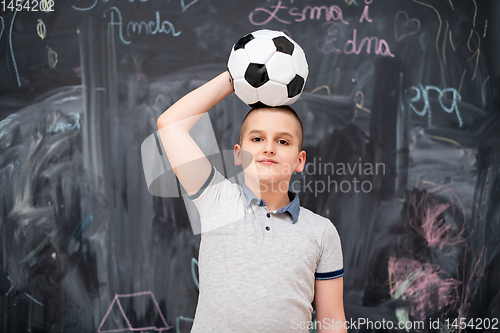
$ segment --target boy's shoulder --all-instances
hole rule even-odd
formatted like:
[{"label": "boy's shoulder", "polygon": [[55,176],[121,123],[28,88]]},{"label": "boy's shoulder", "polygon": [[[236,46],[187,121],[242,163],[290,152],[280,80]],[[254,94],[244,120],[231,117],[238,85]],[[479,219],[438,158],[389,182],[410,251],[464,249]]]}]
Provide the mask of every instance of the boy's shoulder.
[{"label": "boy's shoulder", "polygon": [[335,226],[330,219],[314,212],[302,206],[300,206],[300,210],[299,217],[301,219],[310,227],[320,229],[323,231],[327,228],[330,227],[336,228]]}]

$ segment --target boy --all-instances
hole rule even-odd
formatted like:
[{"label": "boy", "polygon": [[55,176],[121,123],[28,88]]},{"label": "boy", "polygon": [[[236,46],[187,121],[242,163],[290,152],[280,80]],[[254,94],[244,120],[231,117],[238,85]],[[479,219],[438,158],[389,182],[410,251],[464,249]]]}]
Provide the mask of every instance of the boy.
[{"label": "boy", "polygon": [[252,109],[243,122],[240,132],[239,143],[234,146],[234,164],[243,165],[245,185],[241,186],[228,181],[211,164],[189,134],[190,129],[201,116],[233,91],[230,74],[226,71],[180,99],[158,118],[157,124],[165,151],[177,177],[200,213],[202,228],[199,258],[199,298],[191,333],[222,332],[309,332],[313,298],[316,306],[318,332],[346,331],[343,326],[345,319],[343,304],[343,262],[339,236],[333,224],[327,219],[299,206],[298,195],[287,190],[293,171],[301,172],[304,167],[306,154],[302,149],[303,132],[300,120],[292,109],[287,107]]}]

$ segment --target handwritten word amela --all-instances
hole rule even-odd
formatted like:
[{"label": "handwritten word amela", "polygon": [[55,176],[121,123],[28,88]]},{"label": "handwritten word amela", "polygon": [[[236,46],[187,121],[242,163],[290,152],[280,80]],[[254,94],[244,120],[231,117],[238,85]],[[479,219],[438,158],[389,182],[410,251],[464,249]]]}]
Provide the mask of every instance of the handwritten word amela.
[{"label": "handwritten word amela", "polygon": [[[143,28],[147,35],[154,35],[158,33],[171,34],[175,37],[179,36],[181,33],[181,31],[176,31],[174,25],[170,22],[166,20],[160,21],[160,13],[156,10],[156,21],[145,22],[144,21],[138,22],[129,21],[125,29],[128,37],[132,31],[132,33],[142,34]],[[109,11],[110,22],[108,23],[114,31],[114,26],[118,26],[119,37],[123,44],[129,44],[132,42],[125,39],[123,35],[123,21],[122,16],[120,10],[116,7],[111,7],[105,11],[103,15],[106,17]]]}]

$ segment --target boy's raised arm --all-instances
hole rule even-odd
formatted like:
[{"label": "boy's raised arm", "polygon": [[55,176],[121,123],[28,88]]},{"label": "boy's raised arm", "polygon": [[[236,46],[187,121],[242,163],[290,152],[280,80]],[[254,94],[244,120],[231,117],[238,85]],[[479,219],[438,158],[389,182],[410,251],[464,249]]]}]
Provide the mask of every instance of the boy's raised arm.
[{"label": "boy's raised arm", "polygon": [[211,171],[211,165],[205,155],[192,138],[189,133],[193,125],[211,108],[227,96],[233,92],[230,74],[226,71],[205,84],[184,96],[164,112],[157,120],[157,125],[162,143],[170,163],[176,175],[184,188],[189,195],[193,195],[200,189],[207,179]]}]

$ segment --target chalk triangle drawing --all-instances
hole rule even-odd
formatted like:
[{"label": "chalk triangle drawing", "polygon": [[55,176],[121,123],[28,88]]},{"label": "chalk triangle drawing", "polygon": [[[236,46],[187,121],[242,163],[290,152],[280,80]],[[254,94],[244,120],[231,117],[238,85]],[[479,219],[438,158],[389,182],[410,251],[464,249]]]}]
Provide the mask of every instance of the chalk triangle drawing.
[{"label": "chalk triangle drawing", "polygon": [[[111,332],[138,331],[152,330],[160,332],[174,327],[168,325],[152,292],[147,291],[137,293],[120,295],[116,294],[98,328],[99,333]],[[143,305],[143,308],[147,308],[146,312],[138,316],[133,304]]]}]

